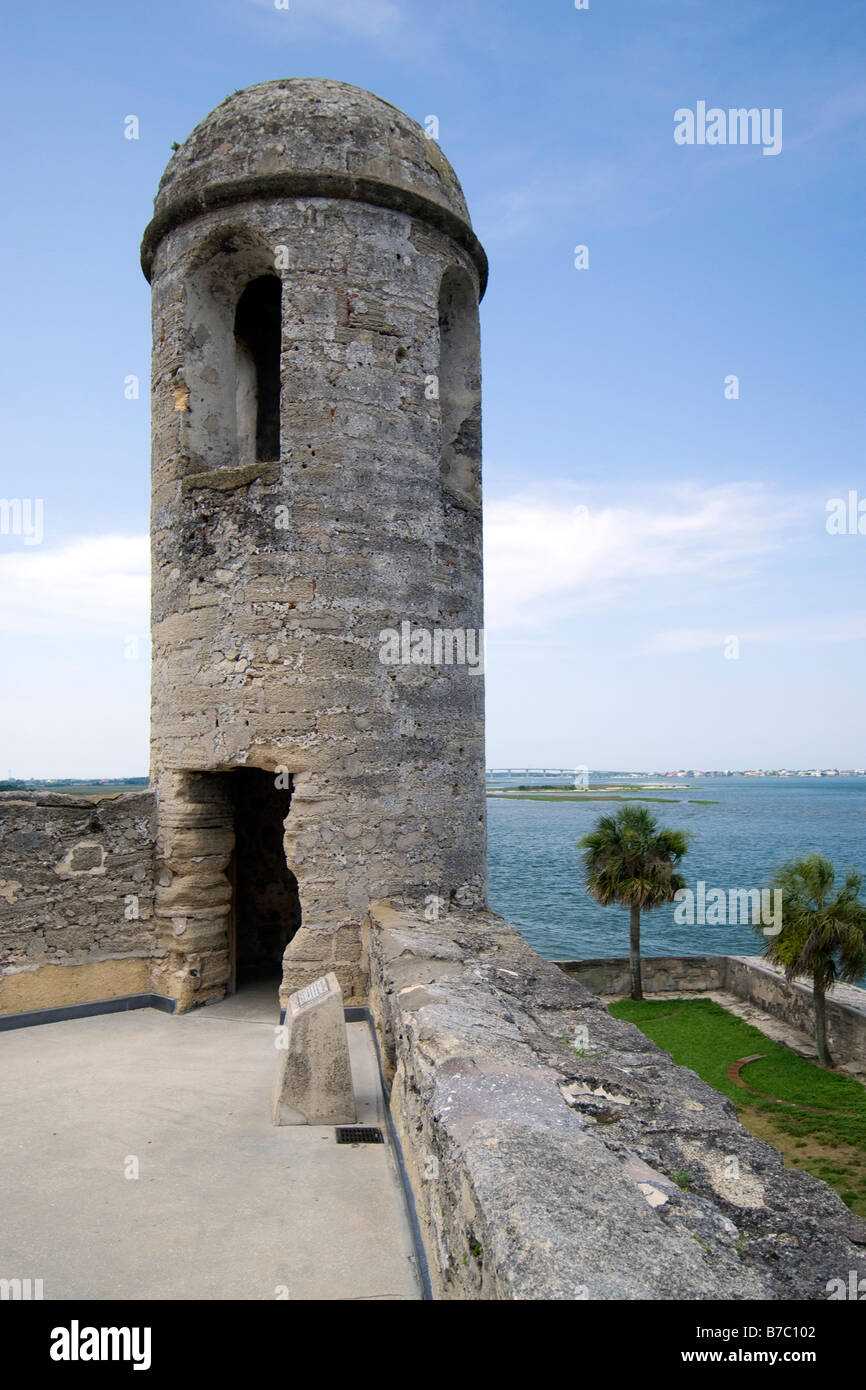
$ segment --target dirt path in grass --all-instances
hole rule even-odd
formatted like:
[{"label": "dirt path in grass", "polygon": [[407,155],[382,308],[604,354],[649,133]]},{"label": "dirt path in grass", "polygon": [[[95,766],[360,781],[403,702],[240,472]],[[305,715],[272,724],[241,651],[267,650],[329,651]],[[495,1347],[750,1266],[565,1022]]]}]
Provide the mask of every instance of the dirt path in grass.
[{"label": "dirt path in grass", "polygon": [[862,1118],[859,1112],[854,1112],[815,1106],[804,1103],[784,1100],[759,1090],[743,1080],[740,1073],[742,1067],[747,1064],[761,1059],[765,1054],[754,1054],[740,1059],[730,1064],[727,1070],[727,1075],[735,1084],[760,1097],[773,1103],[783,1106],[813,1113],[833,1115],[841,1115],[856,1118]]}]

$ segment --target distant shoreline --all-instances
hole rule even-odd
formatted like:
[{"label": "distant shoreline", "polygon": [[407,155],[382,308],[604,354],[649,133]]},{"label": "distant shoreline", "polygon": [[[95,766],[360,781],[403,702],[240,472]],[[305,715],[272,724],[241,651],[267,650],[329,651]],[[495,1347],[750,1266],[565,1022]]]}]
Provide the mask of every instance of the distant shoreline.
[{"label": "distant shoreline", "polygon": [[100,795],[105,796],[119,795],[125,792],[140,792],[149,790],[151,785],[148,777],[126,779],[64,780],[14,780],[0,781],[0,792],[29,794],[50,792],[63,795],[84,796]]}]

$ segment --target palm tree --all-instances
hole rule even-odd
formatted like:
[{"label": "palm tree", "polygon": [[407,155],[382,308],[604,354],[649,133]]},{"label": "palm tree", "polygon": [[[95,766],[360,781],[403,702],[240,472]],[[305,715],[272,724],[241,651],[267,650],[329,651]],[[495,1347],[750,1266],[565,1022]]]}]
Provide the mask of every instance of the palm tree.
[{"label": "palm tree", "polygon": [[848,871],[841,889],[836,887],[836,873],[831,861],[815,852],[783,865],[774,876],[773,887],[782,890],[782,927],[778,935],[767,939],[764,955],[768,961],[782,967],[789,982],[804,976],[812,979],[815,1016],[815,1038],[819,1064],[826,1069],[834,1066],[827,1043],[825,993],[838,981],[856,984],[866,971],[866,908],[860,898],[863,876],[855,870]]},{"label": "palm tree", "polygon": [[601,816],[594,830],[579,840],[577,847],[582,848],[587,890],[602,905],[619,904],[630,908],[630,955],[631,999],[643,999],[640,954],[640,919],[642,911],[648,911],[673,900],[676,892],[686,887],[685,881],[675,870],[688,848],[690,833],[660,827],[654,816],[643,806],[625,805],[616,814]]}]

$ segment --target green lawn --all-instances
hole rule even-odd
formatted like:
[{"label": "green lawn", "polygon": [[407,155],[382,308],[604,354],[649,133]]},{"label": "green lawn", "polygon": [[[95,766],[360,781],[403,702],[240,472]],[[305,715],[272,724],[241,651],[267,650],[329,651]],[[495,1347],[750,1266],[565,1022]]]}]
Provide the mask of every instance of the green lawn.
[{"label": "green lawn", "polygon": [[87,798],[92,800],[96,799],[113,798],[123,794],[148,792],[150,788],[148,784],[119,782],[106,785],[91,783],[71,783],[39,789],[58,793],[64,795]]},{"label": "green lawn", "polygon": [[[678,792],[695,789],[687,785],[669,789],[663,786],[619,784],[597,784],[583,788],[569,786],[561,787],[545,785],[521,784],[517,786],[505,788],[487,787],[487,796],[494,799],[552,801],[578,801],[627,803],[632,801],[644,803],[663,804],[668,803],[677,804],[687,799],[677,795],[646,795],[650,791],[669,791]],[[710,805],[720,804],[715,800],[689,799],[689,804]]]},{"label": "green lawn", "polygon": [[37,793],[55,793],[63,795],[94,798],[112,797],[127,793],[141,793],[150,790],[149,782],[145,779],[126,782],[120,780],[106,784],[87,782],[57,782],[46,785],[22,785],[14,786],[0,784],[0,790],[18,791],[25,795]]},{"label": "green lawn", "polygon": [[[779,1148],[789,1165],[809,1171],[834,1186],[852,1210],[866,1217],[866,1089],[859,1081],[844,1074],[824,1071],[708,999],[672,1000],[621,1001],[609,1007],[613,1016],[631,1021],[678,1062],[697,1072],[704,1080],[733,1100],[743,1124],[759,1137]],[[742,1067],[742,1080],[770,1097],[796,1104],[781,1106],[741,1088],[728,1075],[728,1066],[742,1058],[759,1053],[763,1057]],[[816,1106],[832,1113],[822,1115],[796,1106]]]},{"label": "green lawn", "polygon": [[575,792],[564,792],[547,795],[504,792],[488,789],[487,796],[492,799],[550,801],[560,802],[565,801],[624,802],[636,801],[657,803],[678,802],[680,798],[662,797],[652,797],[640,795],[591,795]]}]

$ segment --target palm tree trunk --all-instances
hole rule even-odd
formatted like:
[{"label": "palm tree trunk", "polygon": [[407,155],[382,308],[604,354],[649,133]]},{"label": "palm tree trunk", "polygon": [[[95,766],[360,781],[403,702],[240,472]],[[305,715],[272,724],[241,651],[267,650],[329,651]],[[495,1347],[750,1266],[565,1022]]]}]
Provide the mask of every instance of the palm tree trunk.
[{"label": "palm tree trunk", "polygon": [[631,996],[633,1000],[643,1000],[641,970],[640,947],[640,907],[633,904],[630,908],[630,956]]},{"label": "palm tree trunk", "polygon": [[834,1064],[828,1048],[826,1025],[825,994],[823,983],[814,978],[813,983],[813,991],[815,1018],[815,1038],[819,1065],[824,1068],[832,1068]]}]

